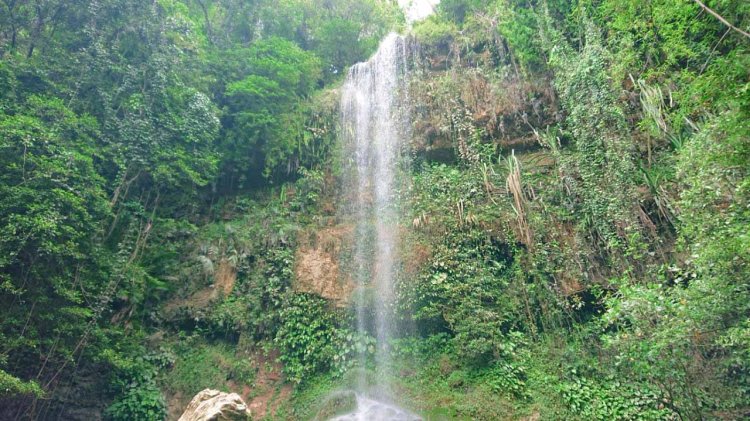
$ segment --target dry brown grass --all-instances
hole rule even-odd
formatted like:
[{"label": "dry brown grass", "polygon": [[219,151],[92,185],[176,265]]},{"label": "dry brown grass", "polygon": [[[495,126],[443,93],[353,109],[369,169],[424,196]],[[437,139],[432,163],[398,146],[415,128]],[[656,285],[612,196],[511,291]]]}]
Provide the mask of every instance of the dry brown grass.
[{"label": "dry brown grass", "polygon": [[516,215],[516,225],[519,236],[519,240],[529,248],[533,247],[533,235],[527,221],[526,214],[527,210],[526,199],[523,189],[520,163],[513,152],[508,159],[508,176],[506,182],[506,187],[509,193],[513,196],[514,204],[514,208]]}]

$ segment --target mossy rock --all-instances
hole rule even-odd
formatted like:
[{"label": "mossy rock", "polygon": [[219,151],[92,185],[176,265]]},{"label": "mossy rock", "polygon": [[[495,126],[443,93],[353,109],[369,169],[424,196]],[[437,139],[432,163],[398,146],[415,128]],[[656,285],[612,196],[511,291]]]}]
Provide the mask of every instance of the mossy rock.
[{"label": "mossy rock", "polygon": [[314,419],[317,421],[325,421],[337,416],[352,412],[357,409],[357,401],[356,394],[352,391],[340,391],[332,394],[324,400]]}]

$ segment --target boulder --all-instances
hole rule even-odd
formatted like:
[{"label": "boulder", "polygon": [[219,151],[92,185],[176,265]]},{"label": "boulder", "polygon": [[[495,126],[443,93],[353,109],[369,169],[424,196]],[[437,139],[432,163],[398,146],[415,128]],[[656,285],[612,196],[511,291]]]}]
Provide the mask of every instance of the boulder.
[{"label": "boulder", "polygon": [[179,421],[245,421],[249,420],[251,414],[245,403],[239,395],[235,393],[231,394],[209,389],[205,389],[197,394],[189,404]]}]

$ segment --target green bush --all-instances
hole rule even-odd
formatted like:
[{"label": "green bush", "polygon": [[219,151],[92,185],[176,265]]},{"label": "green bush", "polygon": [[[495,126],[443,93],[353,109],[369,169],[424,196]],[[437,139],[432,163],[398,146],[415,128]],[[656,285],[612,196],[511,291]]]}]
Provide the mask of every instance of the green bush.
[{"label": "green bush", "polygon": [[106,418],[113,421],[151,421],[162,420],[166,418],[167,412],[166,404],[163,396],[159,388],[154,384],[150,382],[143,384],[135,383],[127,387],[111,406],[108,407],[105,413]]},{"label": "green bush", "polygon": [[138,420],[143,421],[163,420],[166,416],[167,409],[165,400],[156,382],[159,368],[165,368],[171,364],[172,358],[169,353],[151,354],[141,349],[141,355],[126,353],[117,353],[112,350],[105,350],[102,356],[114,367],[110,382],[111,393],[115,396],[114,402],[105,410],[105,418],[115,421]]},{"label": "green bush", "polygon": [[487,383],[496,393],[501,393],[519,399],[526,399],[529,397],[526,385],[526,376],[524,368],[516,363],[509,363],[498,360],[482,377],[483,381]]},{"label": "green bush", "polygon": [[0,397],[7,397],[21,395],[32,395],[38,397],[43,397],[43,392],[39,385],[35,382],[25,382],[13,376],[1,369],[0,370]]},{"label": "green bush", "polygon": [[182,339],[176,346],[176,355],[174,365],[161,377],[161,382],[166,390],[186,396],[193,396],[204,389],[228,390],[230,380],[242,385],[252,385],[255,378],[255,371],[248,356],[238,355],[235,347],[229,344],[221,343],[211,344],[195,336]]},{"label": "green bush", "polygon": [[290,381],[301,383],[311,376],[331,369],[336,361],[349,354],[349,348],[344,348],[339,331],[336,315],[327,308],[328,304],[324,299],[306,294],[292,294],[286,297],[279,311],[280,324],[273,342],[280,352],[280,360],[284,365],[284,371]]},{"label": "green bush", "polygon": [[664,406],[665,398],[646,384],[630,384],[614,380],[610,380],[605,382],[592,380],[576,376],[574,371],[570,380],[560,383],[557,387],[572,412],[583,419],[607,420],[620,419],[663,420],[672,420],[676,418],[676,414]]},{"label": "green bush", "polygon": [[413,33],[417,40],[423,45],[435,48],[446,48],[449,44],[458,33],[458,29],[454,23],[443,19],[438,16],[433,16],[415,25]]}]

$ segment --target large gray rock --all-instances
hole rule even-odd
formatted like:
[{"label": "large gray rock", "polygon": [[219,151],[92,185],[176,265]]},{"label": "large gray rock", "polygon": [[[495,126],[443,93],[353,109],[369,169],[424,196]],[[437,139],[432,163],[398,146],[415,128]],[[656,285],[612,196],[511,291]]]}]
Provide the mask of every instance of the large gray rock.
[{"label": "large gray rock", "polygon": [[206,389],[197,394],[192,400],[178,421],[245,421],[249,420],[251,414],[245,403],[239,395],[235,393],[228,394],[216,390]]}]

